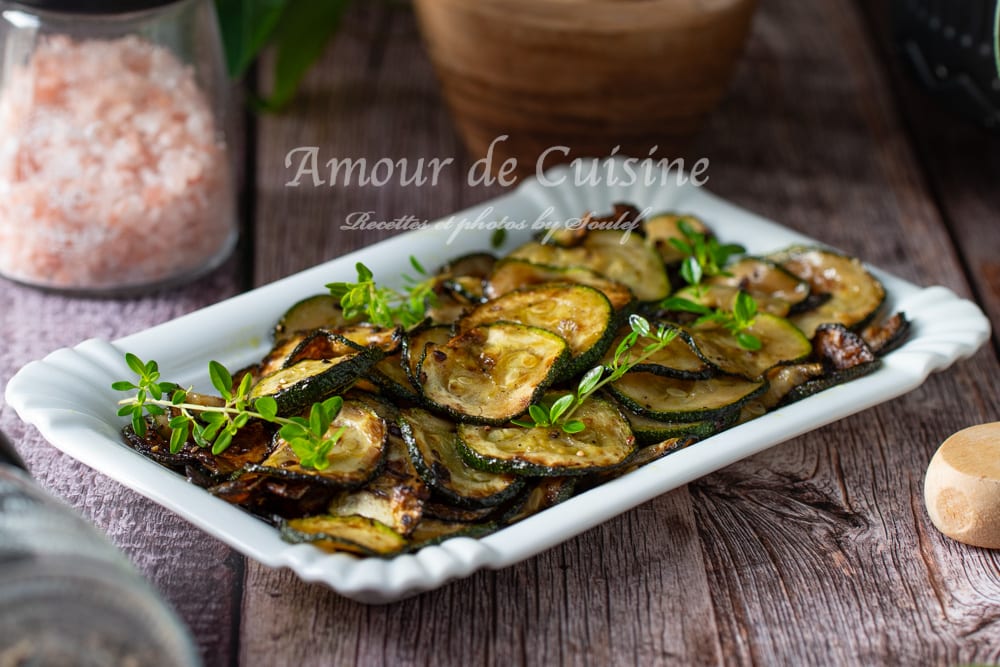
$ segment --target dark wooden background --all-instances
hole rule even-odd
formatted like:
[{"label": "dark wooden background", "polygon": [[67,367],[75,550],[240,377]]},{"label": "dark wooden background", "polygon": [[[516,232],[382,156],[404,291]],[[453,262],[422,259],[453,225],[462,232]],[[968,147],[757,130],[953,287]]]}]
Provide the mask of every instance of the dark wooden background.
[{"label": "dark wooden background", "polygon": [[[398,604],[369,608],[248,560],[151,502],[60,454],[0,401],[0,421],[42,484],[74,505],[110,535],[173,605],[191,628],[208,665],[431,664],[945,664],[1000,661],[1000,554],[951,542],[935,532],[922,506],[922,476],[933,450],[947,435],[968,425],[1000,419],[996,338],[985,349],[902,398],[774,448],[641,506],[557,548],[503,572],[480,572],[461,582]],[[850,252],[919,284],[942,284],[977,301],[1000,323],[1000,136],[988,134],[938,109],[905,77],[892,52],[882,2],[763,0],[730,93],[698,141],[695,153],[711,158],[709,188],[723,197]],[[284,154],[295,146],[314,145],[337,157],[423,157],[463,155],[408,11],[360,2],[289,114],[249,119],[245,133],[247,175],[244,238],[235,258],[207,279],[178,291],[129,300],[66,299],[0,281],[0,386],[24,363],[93,335],[112,340],[378,240],[380,233],[337,233],[336,226],[347,212],[372,209],[386,218],[409,214],[432,219],[498,194],[460,182],[468,163],[448,171],[456,177],[433,188],[285,188]]]}]

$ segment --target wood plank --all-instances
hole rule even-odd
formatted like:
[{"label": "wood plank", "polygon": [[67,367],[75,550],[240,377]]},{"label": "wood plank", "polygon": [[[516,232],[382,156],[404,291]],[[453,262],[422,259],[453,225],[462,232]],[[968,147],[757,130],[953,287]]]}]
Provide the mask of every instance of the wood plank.
[{"label": "wood plank", "polygon": [[[713,598],[727,662],[746,664],[929,664],[993,660],[1000,637],[997,554],[952,543],[935,532],[922,506],[922,472],[937,444],[960,427],[998,418],[996,358],[988,349],[903,398],[795,440],[689,485],[709,567]],[[958,257],[894,111],[887,80],[856,10],[839,2],[802,3],[763,2],[753,40],[722,113],[716,115],[702,142],[702,151],[712,158],[710,189],[920,284],[942,283],[963,294],[970,294]]]},{"label": "wood plank", "polygon": [[[74,507],[106,533],[178,612],[193,633],[207,664],[229,664],[240,599],[232,597],[242,584],[242,558],[173,513],[55,450],[32,428],[27,427],[4,402],[0,392],[0,427],[7,433],[41,485]],[[94,337],[112,340],[195,310],[236,292],[241,278],[235,259],[201,281],[179,289],[132,299],[81,299],[58,296],[4,282],[0,283],[0,388],[23,365],[54,350]]]},{"label": "wood plank", "polygon": [[[241,663],[249,664],[461,664],[650,662],[715,663],[720,659],[702,559],[687,493],[681,489],[536,558],[500,572],[481,572],[460,583],[395,605],[364,608],[315,585],[305,585],[287,571],[272,571],[249,562],[243,612]],[[420,48],[411,15],[393,14],[389,26],[376,9],[357,8],[323,63],[308,78],[304,95],[290,115],[263,119],[260,130],[258,247],[271,249],[259,256],[256,278],[264,282],[385,237],[387,233],[333,232],[336,223],[353,210],[374,210],[387,219],[409,214],[432,219],[497,194],[488,188],[469,189],[462,181],[469,165],[438,96],[430,67]],[[280,186],[290,178],[283,161],[289,148],[314,145],[338,157],[460,157],[451,180],[426,188],[383,188],[291,189]],[[380,29],[385,43],[371,43]]]}]

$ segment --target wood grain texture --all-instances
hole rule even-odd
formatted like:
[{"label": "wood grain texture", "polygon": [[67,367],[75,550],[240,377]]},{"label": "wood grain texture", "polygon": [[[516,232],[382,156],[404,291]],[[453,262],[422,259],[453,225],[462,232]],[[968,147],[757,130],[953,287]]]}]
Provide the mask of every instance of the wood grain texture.
[{"label": "wood grain texture", "polygon": [[[497,573],[478,573],[466,581],[387,608],[363,608],[281,573],[249,565],[244,603],[242,657],[248,665],[287,660],[304,664],[350,661],[366,664],[564,663],[894,664],[989,660],[999,646],[996,556],[947,542],[929,525],[919,497],[923,470],[937,442],[964,424],[996,418],[997,364],[988,351],[905,398],[796,440],[644,506],[530,561]],[[904,132],[899,127],[884,71],[872,51],[859,13],[835,2],[809,3],[763,2],[749,49],[730,95],[701,138],[698,154],[712,158],[710,189],[919,283],[941,283],[969,295],[962,265]],[[432,217],[489,194],[454,181],[434,191],[407,189],[263,192],[288,176],[278,155],[296,145],[317,145],[338,156],[400,156],[408,145],[426,155],[445,155],[457,145],[404,15],[395,15],[379,58],[359,36],[382,19],[371,10],[360,15],[328,57],[340,66],[314,73],[306,96],[311,103],[321,98],[317,90],[336,91],[321,122],[269,118],[261,129],[259,243],[287,249],[258,259],[257,279],[265,280],[289,273],[306,255],[316,262],[380,237],[313,234],[314,245],[303,252],[288,230],[315,228],[317,217],[334,218],[370,205],[387,218],[406,213]],[[353,115],[351,91],[361,71],[375,84],[363,117]],[[390,105],[401,89],[420,90],[418,106]],[[433,128],[419,145],[412,132],[418,117]]]},{"label": "wood grain texture", "polygon": [[[923,471],[938,442],[966,425],[1000,418],[1000,376],[995,350],[984,350],[902,398],[804,436],[667,494],[524,563],[496,572],[487,572],[395,605],[366,608],[293,576],[248,562],[177,517],[58,453],[0,402],[0,421],[42,484],[77,507],[111,536],[176,607],[195,635],[208,665],[447,664],[859,664],[947,664],[1000,661],[1000,555],[944,539],[930,524],[921,501]],[[763,0],[731,91],[697,142],[695,154],[711,158],[709,190],[921,284],[939,283],[982,300],[996,323],[1000,307],[994,279],[997,243],[996,145],[925,105],[906,86],[880,44],[878,11],[832,0]],[[121,301],[67,299],[0,282],[0,386],[25,362],[90,336],[116,338],[233,294],[247,283],[262,284],[384,238],[392,231],[348,232],[338,229],[349,212],[370,210],[386,220],[405,215],[432,219],[500,193],[463,183],[468,164],[408,12],[359,2],[289,114],[261,117],[256,138],[255,231],[244,255],[205,280],[175,293]],[[318,145],[323,158],[459,158],[437,187],[284,187],[293,174],[283,163],[289,149]]]}]

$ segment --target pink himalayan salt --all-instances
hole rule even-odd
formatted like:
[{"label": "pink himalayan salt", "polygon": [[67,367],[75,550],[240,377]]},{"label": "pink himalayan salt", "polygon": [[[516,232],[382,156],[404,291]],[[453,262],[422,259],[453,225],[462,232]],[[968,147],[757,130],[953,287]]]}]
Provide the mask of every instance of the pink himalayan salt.
[{"label": "pink himalayan salt", "polygon": [[12,69],[0,96],[0,273],[16,280],[55,288],[104,289],[153,284],[198,271],[226,253],[234,236],[234,213],[228,159],[208,101],[197,85],[192,71],[165,48],[132,36],[114,40],[74,41],[61,35],[42,39],[27,65]]}]

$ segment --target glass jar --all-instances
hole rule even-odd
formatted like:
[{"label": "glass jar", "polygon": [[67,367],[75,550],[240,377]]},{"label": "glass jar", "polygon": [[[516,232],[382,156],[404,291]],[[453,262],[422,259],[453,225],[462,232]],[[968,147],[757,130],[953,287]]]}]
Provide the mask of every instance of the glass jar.
[{"label": "glass jar", "polygon": [[196,648],[183,624],[119,551],[92,526],[63,503],[50,496],[31,480],[13,449],[0,432],[0,624],[0,665],[72,665],[81,667],[117,665],[153,665],[165,667],[198,667],[201,663]]},{"label": "glass jar", "polygon": [[0,2],[0,271],[0,275],[27,284],[64,291],[90,293],[120,293],[188,280],[220,264],[231,251],[237,236],[232,165],[225,138],[227,81],[217,20],[212,0],[31,0]]}]

